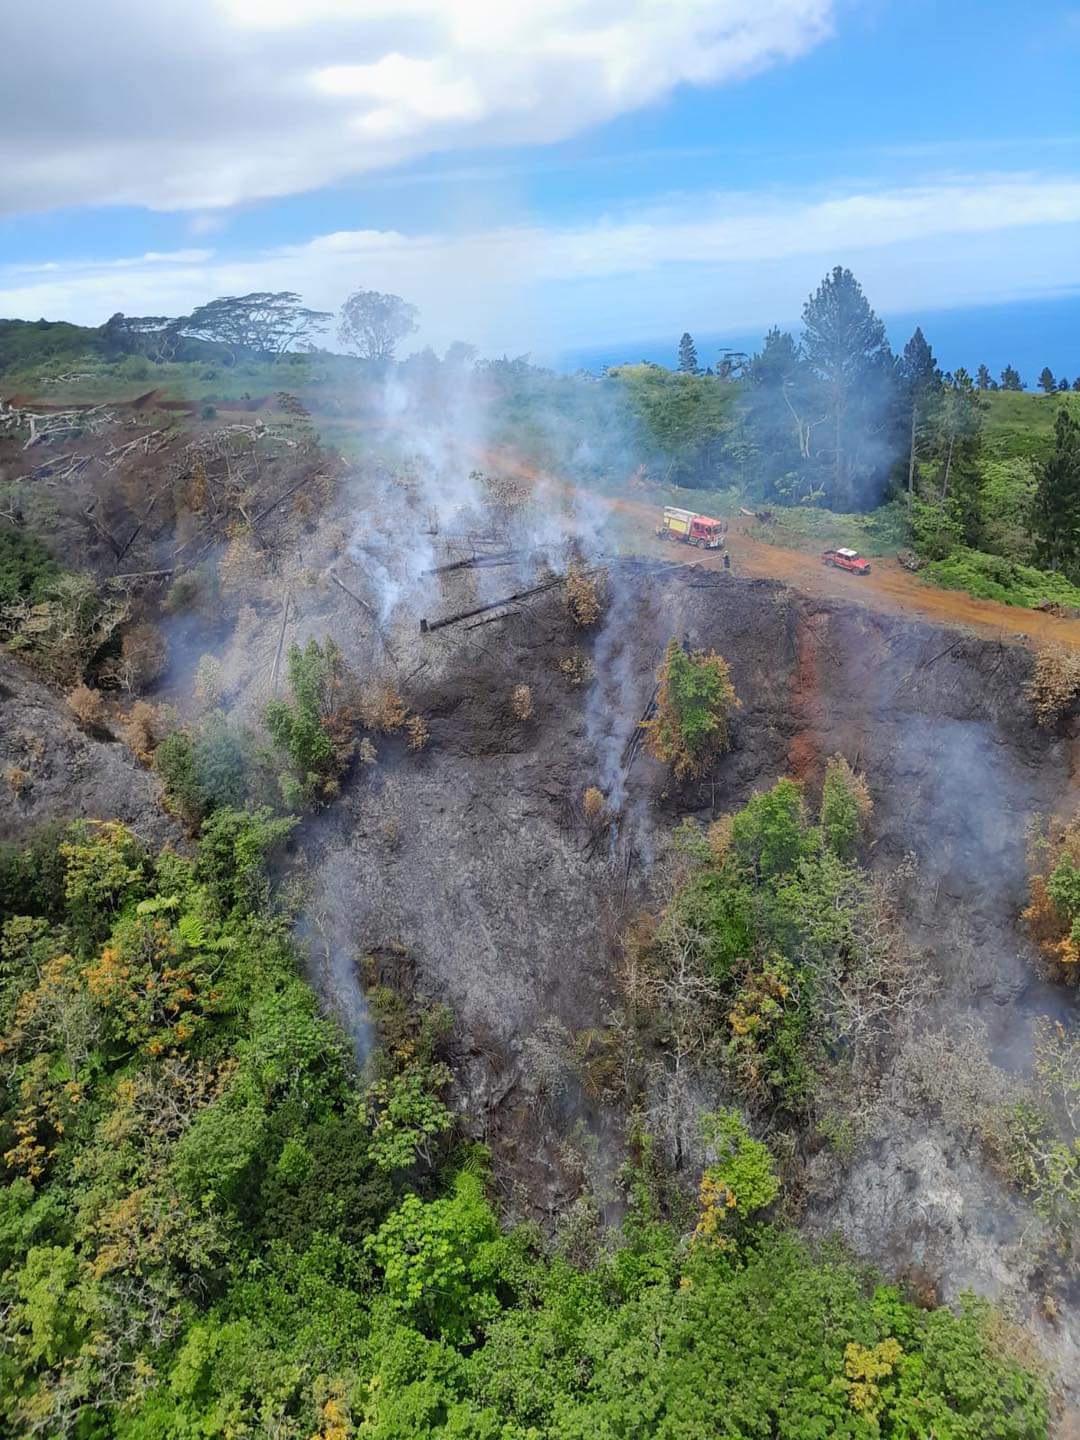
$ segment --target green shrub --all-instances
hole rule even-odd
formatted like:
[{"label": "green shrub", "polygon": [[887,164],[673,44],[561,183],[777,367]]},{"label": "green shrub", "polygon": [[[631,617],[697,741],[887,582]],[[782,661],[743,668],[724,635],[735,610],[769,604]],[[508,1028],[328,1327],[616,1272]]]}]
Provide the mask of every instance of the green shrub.
[{"label": "green shrub", "polygon": [[643,724],[650,753],[659,760],[670,765],[677,780],[700,777],[716,757],[729,749],[729,718],[738,703],[726,662],[714,652],[688,651],[674,638],[670,641],[657,677],[659,686],[654,717]]},{"label": "green shrub", "polygon": [[215,809],[243,806],[247,793],[247,778],[250,766],[250,737],[231,724],[222,711],[212,711],[194,731],[174,731],[161,742],[154,754],[154,765],[161,777],[167,803],[192,830],[197,830],[207,815]]},{"label": "green shrub", "polygon": [[926,566],[920,574],[944,588],[968,591],[977,598],[993,600],[1006,605],[1033,607],[1047,601],[1057,603],[1069,608],[1080,608],[1080,589],[1056,573],[1046,572],[1000,557],[958,546],[949,555]]},{"label": "green shrub", "polygon": [[161,778],[166,802],[192,830],[197,829],[211,808],[208,796],[198,778],[193,741],[187,732],[178,730],[166,736],[154,753],[154,766]]},{"label": "green shrub", "polygon": [[37,538],[16,530],[0,528],[0,608],[22,599],[36,604],[46,599],[52,583],[60,573],[60,568]]},{"label": "green shrub", "polygon": [[854,855],[866,821],[872,810],[872,804],[865,780],[855,773],[844,757],[836,756],[828,762],[823,789],[820,814],[822,830],[826,842],[841,859],[849,859]]},{"label": "green shrub", "polygon": [[265,721],[273,742],[284,752],[291,768],[280,775],[279,782],[286,805],[296,809],[336,793],[337,781],[352,752],[352,741],[343,730],[340,695],[346,674],[340,652],[330,639],[323,648],[313,637],[304,648],[292,645],[286,662],[292,700],[272,700],[265,709]]},{"label": "green shrub", "polygon": [[196,856],[195,872],[198,879],[207,885],[225,913],[237,909],[247,912],[256,908],[265,895],[264,864],[269,854],[288,837],[297,822],[294,817],[277,818],[267,806],[250,811],[223,809],[214,811],[203,824]]}]

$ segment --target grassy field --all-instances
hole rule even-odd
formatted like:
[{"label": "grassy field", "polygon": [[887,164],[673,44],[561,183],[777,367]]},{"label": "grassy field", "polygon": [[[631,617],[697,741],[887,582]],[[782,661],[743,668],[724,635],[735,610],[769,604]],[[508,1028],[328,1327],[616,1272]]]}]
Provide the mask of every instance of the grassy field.
[{"label": "grassy field", "polygon": [[9,370],[0,377],[0,395],[25,394],[49,403],[76,404],[128,401],[150,390],[160,390],[164,399],[186,401],[202,406],[254,399],[287,391],[305,400],[342,403],[359,397],[357,366],[345,357],[286,354],[275,361],[243,361],[233,365],[193,363],[154,363],[140,357],[111,362],[94,358],[84,361],[58,360],[27,370]]},{"label": "grassy field", "polygon": [[755,524],[754,534],[767,542],[809,552],[842,546],[854,549],[867,556],[893,555],[908,542],[907,520],[902,505],[888,505],[867,514],[834,512],[807,506],[772,509],[770,520]]},{"label": "grassy field", "polygon": [[985,453],[994,458],[1032,457],[1044,461],[1052,449],[1056,416],[1061,408],[1067,407],[1074,416],[1080,419],[1080,393],[1064,392],[1049,396],[1039,393],[999,391],[983,393],[985,403],[983,437]]}]

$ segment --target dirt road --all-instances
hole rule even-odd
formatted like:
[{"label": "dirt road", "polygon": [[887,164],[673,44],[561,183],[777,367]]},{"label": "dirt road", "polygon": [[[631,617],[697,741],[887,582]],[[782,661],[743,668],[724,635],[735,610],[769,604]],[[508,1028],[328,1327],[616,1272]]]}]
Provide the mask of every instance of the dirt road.
[{"label": "dirt road", "polygon": [[[873,557],[870,575],[858,576],[824,566],[819,555],[769,544],[749,533],[753,522],[738,517],[732,521],[727,541],[734,574],[743,577],[776,579],[805,593],[838,597],[890,613],[914,616],[944,625],[964,627],[1002,641],[1080,648],[1080,619],[1058,618],[1043,612],[976,598],[964,592],[943,589],[922,581],[892,559]],[[626,522],[619,544],[633,552],[653,555],[723,571],[723,552],[701,550],[658,538],[655,533],[661,511],[657,503],[628,497],[600,496],[589,490],[588,503],[600,501]],[[586,497],[562,477],[540,471],[503,450],[483,453],[479,458],[496,470]]]},{"label": "dirt road", "polygon": [[[741,521],[733,524],[727,540],[735,575],[777,579],[807,593],[841,597],[896,614],[913,615],[943,624],[965,627],[1006,640],[1080,648],[1080,619],[1057,618],[1045,613],[972,597],[964,592],[942,589],[923,582],[892,559],[874,558],[869,576],[858,576],[826,567],[817,555],[772,545],[752,536]],[[711,570],[723,570],[722,553],[701,551],[655,538],[658,510],[655,505],[629,498],[608,499],[611,508],[633,522],[634,531],[640,530],[642,551],[672,558],[684,557]]]}]

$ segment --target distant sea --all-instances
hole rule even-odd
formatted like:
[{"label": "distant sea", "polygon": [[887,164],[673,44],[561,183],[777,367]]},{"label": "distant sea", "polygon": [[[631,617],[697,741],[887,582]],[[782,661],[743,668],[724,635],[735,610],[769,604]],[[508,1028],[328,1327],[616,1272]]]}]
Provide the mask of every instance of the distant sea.
[{"label": "distant sea", "polygon": [[[1027,388],[1034,389],[1041,369],[1048,364],[1056,377],[1064,374],[1071,382],[1080,372],[1080,291],[1059,297],[938,311],[883,315],[891,344],[898,353],[919,324],[943,369],[952,370],[964,365],[973,375],[980,363],[986,363],[996,379],[1007,363],[1017,367]],[[622,341],[595,347],[567,351],[550,362],[563,371],[582,369],[597,372],[610,365],[646,360],[675,367],[681,330],[668,337]],[[764,332],[728,332],[692,331],[701,366],[711,365],[725,348],[753,353],[760,348]],[[798,320],[780,326],[799,334]]]}]

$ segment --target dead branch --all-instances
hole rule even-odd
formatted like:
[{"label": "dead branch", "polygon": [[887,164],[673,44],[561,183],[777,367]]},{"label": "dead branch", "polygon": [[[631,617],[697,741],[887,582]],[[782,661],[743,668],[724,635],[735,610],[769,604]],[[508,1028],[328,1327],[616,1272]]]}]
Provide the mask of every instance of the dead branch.
[{"label": "dead branch", "polygon": [[368,603],[342,582],[332,569],[327,572],[331,580],[372,618],[375,633],[387,654],[392,660],[396,659],[394,652],[382,629],[375,611]]},{"label": "dead branch", "polygon": [[421,619],[420,624],[421,633],[429,633],[445,627],[536,596],[564,583],[566,576],[560,575],[539,585],[472,609],[432,621]]}]

